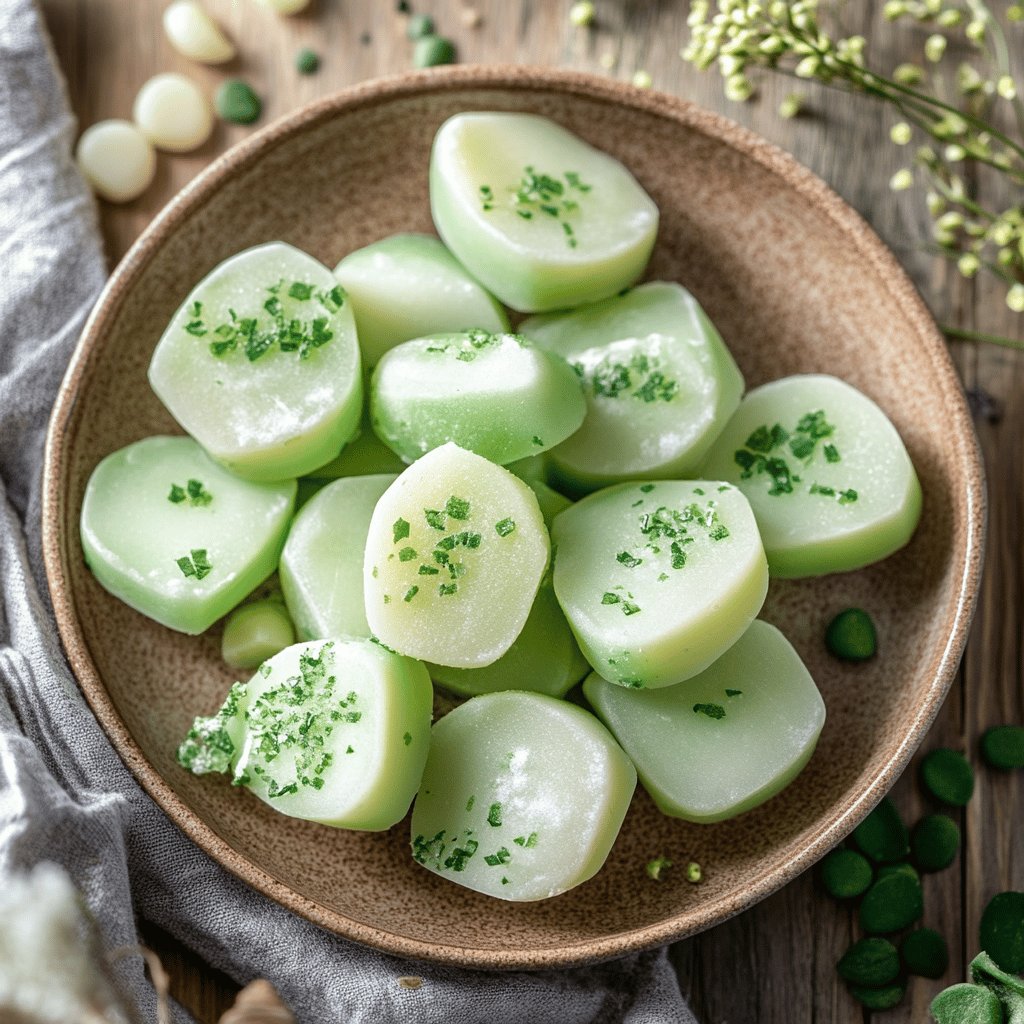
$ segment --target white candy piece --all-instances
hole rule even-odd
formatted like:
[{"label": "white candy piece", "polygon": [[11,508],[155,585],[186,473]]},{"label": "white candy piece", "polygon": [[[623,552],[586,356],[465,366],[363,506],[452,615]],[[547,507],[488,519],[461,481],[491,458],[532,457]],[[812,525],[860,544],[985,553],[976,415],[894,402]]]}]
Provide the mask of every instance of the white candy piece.
[{"label": "white candy piece", "polygon": [[204,94],[194,82],[182,75],[174,73],[165,73],[153,77],[142,86],[133,105],[133,119],[146,137],[158,148],[171,152],[187,152],[197,148],[209,139],[214,124],[212,107]]},{"label": "white candy piece", "polygon": [[182,55],[197,62],[208,64],[220,64],[229,61],[235,56],[236,50],[219,25],[196,0],[176,0],[165,11],[163,17],[164,30],[172,46]]},{"label": "white candy piece", "polygon": [[279,14],[288,15],[297,13],[305,9],[309,4],[310,0],[256,0],[260,5],[270,9]]},{"label": "white candy piece", "polygon": [[93,125],[82,134],[76,149],[76,159],[81,172],[96,194],[107,201],[118,203],[130,202],[142,194],[151,183],[155,172],[156,158],[153,146],[140,129],[126,120],[106,120]]}]

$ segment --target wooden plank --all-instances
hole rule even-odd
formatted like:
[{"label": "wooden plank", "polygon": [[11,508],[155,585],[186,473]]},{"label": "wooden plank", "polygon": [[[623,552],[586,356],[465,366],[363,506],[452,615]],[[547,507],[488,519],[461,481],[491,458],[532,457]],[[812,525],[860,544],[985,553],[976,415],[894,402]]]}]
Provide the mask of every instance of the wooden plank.
[{"label": "wooden plank", "polygon": [[[567,23],[568,1],[480,0],[472,5],[483,19],[475,29],[462,22],[469,0],[438,0],[429,6],[440,31],[456,40],[462,61],[531,63],[575,67],[626,79],[639,67],[651,72],[656,87],[728,114],[795,154],[861,211],[899,255],[940,320],[999,333],[1021,332],[1019,324],[990,285],[965,282],[922,252],[917,241],[927,237],[928,219],[916,193],[892,194],[886,184],[905,156],[884,141],[891,115],[872,103],[783,78],[765,79],[755,103],[738,106],[724,101],[715,74],[698,75],[677,57],[687,34],[685,3],[598,0],[596,28],[576,30]],[[105,117],[128,116],[136,90],[152,73],[180,70],[212,89],[227,75],[247,77],[266,100],[264,123],[314,98],[358,81],[409,68],[411,48],[391,0],[317,0],[306,15],[282,20],[248,0],[206,0],[239,44],[240,57],[224,69],[206,69],[175,55],[158,26],[164,0],[41,0],[77,113],[83,125]],[[825,899],[809,873],[743,916],[672,949],[684,991],[701,1021],[771,1024],[860,1021],[865,1017],[834,974],[835,960],[858,934],[854,913]],[[967,386],[984,388],[1004,405],[1003,420],[979,424],[990,482],[990,535],[986,575],[973,638],[959,679],[924,747],[948,745],[976,753],[976,736],[987,725],[1024,719],[1021,679],[1021,623],[1024,538],[1024,402],[1024,355],[961,344],[954,349]],[[1024,889],[1024,848],[1018,839],[1024,814],[1024,780],[980,770],[977,795],[959,819],[965,835],[964,853],[953,869],[926,879],[926,922],[949,938],[953,967],[945,982],[913,981],[903,1006],[874,1018],[891,1024],[925,1021],[929,1000],[977,950],[977,921],[988,897],[1004,888]],[[116,262],[158,209],[214,157],[250,130],[221,124],[212,140],[194,155],[160,157],[157,181],[144,198],[126,207],[102,207],[101,220],[109,256]],[[169,965],[177,995],[202,1021],[213,1021],[230,1000],[235,986],[168,935],[148,926],[143,934]],[[874,5],[849,5],[844,29],[866,35],[872,59],[882,69],[919,56],[925,33],[886,26]],[[909,821],[935,806],[921,796],[911,771],[898,783],[893,795]],[[294,53],[309,45],[323,56],[322,72],[306,79],[292,69]],[[808,96],[808,112],[793,122],[776,114],[779,101],[793,90]],[[605,54],[616,59],[611,73],[601,67]]]}]

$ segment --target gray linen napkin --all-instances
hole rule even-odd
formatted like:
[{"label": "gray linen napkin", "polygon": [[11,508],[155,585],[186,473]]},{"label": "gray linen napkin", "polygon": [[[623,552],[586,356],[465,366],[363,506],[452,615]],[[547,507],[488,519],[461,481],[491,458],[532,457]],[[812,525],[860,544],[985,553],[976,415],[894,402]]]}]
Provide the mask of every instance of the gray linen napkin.
[{"label": "gray linen napkin", "polygon": [[[302,1022],[477,1022],[694,1024],[663,949],[596,967],[562,972],[486,974],[402,961],[336,938],[279,907],[225,872],[189,841],[143,793],[111,747],[86,705],[62,655],[46,592],[40,555],[40,464],[47,417],[76,338],[105,277],[94,208],[69,155],[75,127],[33,0],[0,0],[0,307],[4,311],[0,339],[0,887],[12,873],[48,859],[63,866],[84,895],[108,949],[136,942],[135,914],[157,923],[241,983],[263,975],[272,981]],[[137,957],[121,963],[116,977],[128,1007],[138,1021],[155,1021],[154,995]],[[395,979],[412,973],[424,977],[419,990],[402,989]]]}]

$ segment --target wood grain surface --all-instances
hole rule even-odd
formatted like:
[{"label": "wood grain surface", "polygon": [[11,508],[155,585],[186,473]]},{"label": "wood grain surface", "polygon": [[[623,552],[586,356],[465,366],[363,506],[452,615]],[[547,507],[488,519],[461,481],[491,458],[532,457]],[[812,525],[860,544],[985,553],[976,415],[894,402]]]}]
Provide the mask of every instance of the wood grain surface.
[{"label": "wood grain surface", "polygon": [[[962,978],[965,963],[977,952],[977,924],[984,905],[997,891],[1024,888],[1024,773],[1003,775],[984,768],[977,757],[977,738],[988,725],[1024,721],[1021,626],[1024,579],[1024,400],[1024,353],[958,343],[952,348],[966,387],[988,396],[977,422],[990,483],[988,559],[979,608],[960,676],[922,750],[947,745],[967,752],[978,769],[975,797],[958,817],[965,843],[952,869],[925,877],[925,924],[940,930],[950,943],[951,968],[940,982],[911,979],[905,1001],[895,1010],[868,1015],[850,998],[835,972],[835,962],[858,933],[854,912],[828,900],[810,872],[746,914],[672,949],[683,992],[704,1024],[792,1024],[865,1021],[894,1024],[926,1021],[929,1000],[943,987]],[[1005,308],[1000,291],[983,280],[965,281],[923,251],[929,224],[919,192],[891,193],[886,183],[905,158],[886,138],[893,115],[869,101],[783,78],[763,79],[754,102],[738,105],[724,100],[716,74],[701,75],[680,60],[678,52],[687,37],[685,0],[596,0],[597,20],[592,29],[573,29],[568,20],[569,0],[474,0],[480,25],[467,25],[468,0],[417,0],[416,10],[434,16],[439,31],[456,41],[461,62],[515,62],[571,67],[627,79],[644,68],[657,88],[727,114],[787,149],[831,184],[876,228],[909,270],[941,323],[1021,338],[1021,320]],[[408,69],[412,48],[393,0],[317,0],[300,16],[283,20],[250,0],[206,0],[238,44],[239,58],[221,69],[196,66],[173,52],[159,25],[164,0],[40,0],[68,83],[71,103],[83,127],[106,117],[129,117],[138,86],[158,71],[176,70],[190,75],[211,91],[226,77],[245,76],[265,99],[263,124],[309,100],[365,79]],[[203,149],[186,156],[160,155],[156,181],[142,199],[120,208],[102,204],[100,216],[110,262],[118,260],[157,211],[209,161],[251,130],[223,123]],[[170,936],[142,923],[144,939],[160,954],[173,980],[173,993],[203,1022],[213,1022],[230,1003],[237,986]],[[845,7],[843,29],[866,36],[871,63],[885,71],[905,60],[920,60],[926,32],[886,25],[872,0],[853,0]],[[934,807],[916,784],[916,760],[892,794],[909,822]],[[777,116],[778,102],[794,90],[807,96],[807,113],[790,122]],[[306,45],[320,53],[323,67],[315,77],[296,74],[293,56]],[[977,183],[983,197],[994,184],[984,178]]]}]

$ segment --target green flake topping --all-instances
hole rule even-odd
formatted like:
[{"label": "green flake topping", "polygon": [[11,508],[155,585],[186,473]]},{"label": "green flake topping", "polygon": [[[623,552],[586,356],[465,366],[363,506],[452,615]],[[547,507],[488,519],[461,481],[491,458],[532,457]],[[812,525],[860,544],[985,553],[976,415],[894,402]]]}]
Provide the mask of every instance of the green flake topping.
[{"label": "green flake topping", "polygon": [[447,869],[457,872],[464,871],[468,862],[477,851],[479,844],[470,830],[461,841],[457,835],[446,841],[446,831],[442,830],[429,839],[422,835],[415,836],[412,842],[413,857],[418,863],[430,866],[437,870]]},{"label": "green flake topping", "polygon": [[409,732],[405,732],[403,736],[403,741],[406,746],[410,745],[412,741],[412,736]]},{"label": "green flake topping", "polygon": [[743,691],[736,689],[731,689],[727,688],[725,691],[727,697],[731,698],[742,695]]},{"label": "green flake topping", "polygon": [[431,528],[441,531],[445,531],[445,513],[439,510],[429,509],[424,509],[424,516],[427,523]]},{"label": "green flake topping", "polygon": [[602,605],[612,605],[620,603],[620,598],[617,594],[610,592],[606,592],[602,595],[602,599],[601,601]]},{"label": "green flake topping", "polygon": [[648,403],[659,401],[670,402],[679,391],[679,383],[665,374],[662,369],[663,363],[659,357],[637,352],[627,363],[620,362],[610,356],[605,358],[588,370],[582,363],[576,362],[571,364],[595,397],[614,399],[624,395]]},{"label": "green flake topping", "polygon": [[617,562],[629,568],[634,568],[642,564],[643,559],[634,556],[626,551],[621,551],[616,557]]},{"label": "green flake topping", "polygon": [[[578,243],[572,221],[578,218],[580,207],[579,199],[591,191],[592,186],[583,182],[578,172],[568,171],[561,177],[537,172],[533,166],[526,166],[517,186],[509,189],[511,209],[522,219],[530,221],[536,218],[551,217],[560,224],[568,246],[575,249]],[[490,212],[497,204],[497,199],[491,185],[479,185],[479,198],[483,212]]]},{"label": "green flake topping", "polygon": [[484,860],[490,866],[497,866],[507,864],[511,859],[511,852],[503,846],[493,854],[485,856]]},{"label": "green flake topping", "polygon": [[419,586],[413,585],[408,588],[405,594],[403,600],[408,603],[414,598],[419,591]]},{"label": "green flake topping", "polygon": [[399,561],[404,562],[411,561],[417,557],[417,553],[414,548],[407,546],[399,551]]},{"label": "green flake topping", "polygon": [[197,775],[227,772],[236,749],[227,729],[228,723],[238,715],[241,701],[247,694],[247,685],[236,682],[232,686],[223,705],[216,715],[207,717],[196,717],[191,727],[176,753],[177,762],[187,770]]},{"label": "green flake topping", "polygon": [[169,501],[176,504],[187,503],[193,507],[206,507],[212,502],[213,496],[205,488],[201,481],[189,479],[184,488],[176,484],[172,484],[168,497]]},{"label": "green flake topping", "polygon": [[718,720],[724,718],[726,714],[725,710],[721,705],[713,703],[698,703],[693,705],[693,712],[696,714],[703,714],[710,718]]},{"label": "green flake topping", "polygon": [[440,596],[449,596],[456,593],[458,590],[458,585],[454,583],[447,584],[443,583],[439,585],[438,592]]},{"label": "green flake topping", "polygon": [[532,440],[532,445],[543,448],[544,444],[543,440],[537,435],[533,435]]},{"label": "green flake topping", "polygon": [[475,802],[475,796],[471,795],[468,800],[466,806],[466,810],[467,812],[471,811],[473,806]]},{"label": "green flake topping", "polygon": [[506,537],[515,531],[516,526],[515,522],[510,518],[505,518],[495,524],[495,530],[499,536]]},{"label": "green flake topping", "polygon": [[662,872],[666,869],[672,867],[672,860],[660,854],[659,856],[646,863],[645,869],[647,876],[653,880],[657,881],[661,881]]},{"label": "green flake topping", "polygon": [[469,518],[470,510],[470,503],[466,500],[452,495],[448,500],[446,504],[445,511],[449,517],[458,520],[463,521]]},{"label": "green flake topping", "polygon": [[190,555],[179,557],[175,561],[183,575],[187,578],[193,577],[197,580],[202,580],[211,573],[213,567],[208,558],[207,549],[191,549]]},{"label": "green flake topping", "polygon": [[400,540],[410,537],[410,523],[402,518],[398,518],[393,525],[393,543],[397,544]]},{"label": "green flake topping", "polygon": [[499,827],[502,823],[502,805],[499,803],[492,803],[489,809],[487,818],[488,824],[494,827]]},{"label": "green flake topping", "polygon": [[171,503],[183,503],[186,499],[186,493],[184,489],[178,485],[172,483],[168,499]]},{"label": "green flake topping", "polygon": [[538,835],[536,832],[532,832],[528,837],[524,836],[515,837],[513,841],[515,844],[525,848],[532,848],[536,846],[538,842]]},{"label": "green flake topping", "polygon": [[655,489],[655,485],[649,483],[640,486],[639,490],[643,493],[649,493]]}]

